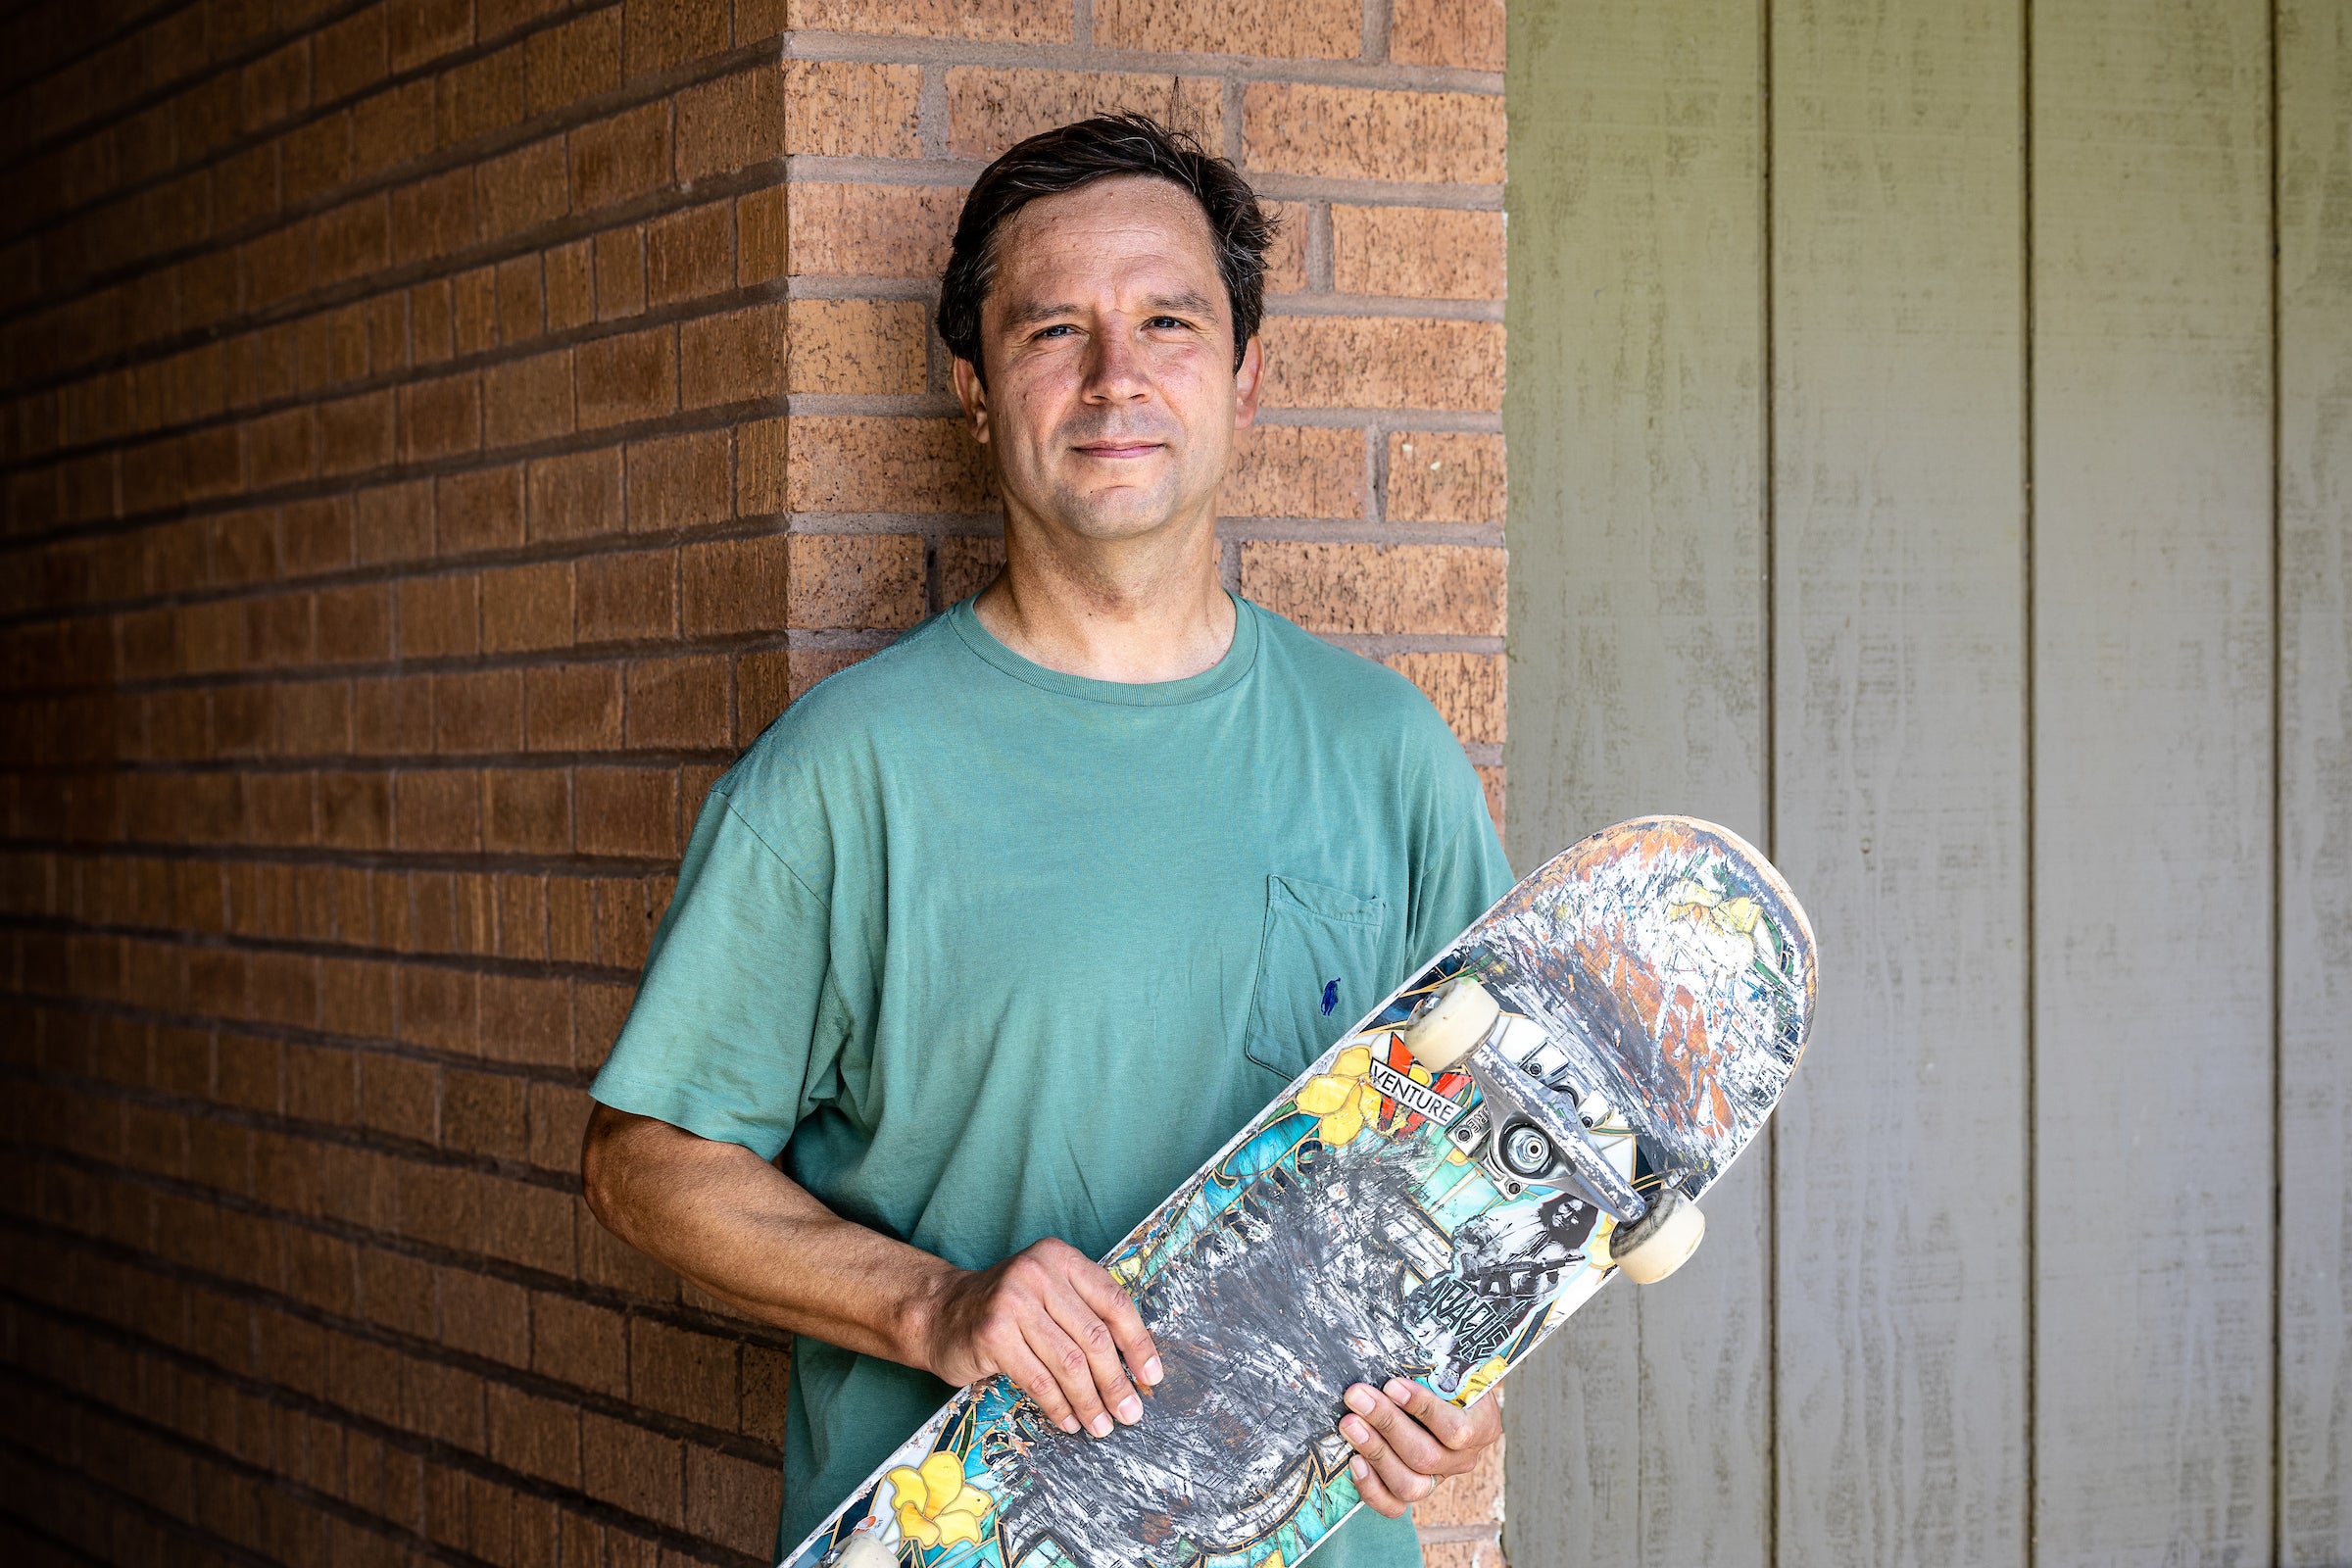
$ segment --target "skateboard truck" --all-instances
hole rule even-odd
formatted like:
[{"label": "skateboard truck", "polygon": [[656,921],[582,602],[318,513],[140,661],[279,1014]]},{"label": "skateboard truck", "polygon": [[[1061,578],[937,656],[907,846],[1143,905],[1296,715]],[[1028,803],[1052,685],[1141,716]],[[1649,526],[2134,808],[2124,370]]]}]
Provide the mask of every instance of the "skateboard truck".
[{"label": "skateboard truck", "polygon": [[1654,1202],[1643,1198],[1606,1156],[1590,1130],[1608,1110],[1595,1093],[1567,1107],[1564,1096],[1506,1056],[1500,1043],[1508,1025],[1495,1000],[1475,977],[1463,975],[1446,982],[1425,1000],[1401,1032],[1416,1060],[1428,1071],[1466,1070],[1483,1095],[1483,1115],[1455,1131],[1458,1145],[1477,1122],[1487,1135],[1492,1164],[1518,1184],[1557,1187],[1570,1179],[1618,1224],[1610,1246],[1611,1260],[1640,1284],[1662,1279],[1689,1258],[1703,1235],[1703,1219],[1695,1205],[1671,1186],[1662,1186]]}]

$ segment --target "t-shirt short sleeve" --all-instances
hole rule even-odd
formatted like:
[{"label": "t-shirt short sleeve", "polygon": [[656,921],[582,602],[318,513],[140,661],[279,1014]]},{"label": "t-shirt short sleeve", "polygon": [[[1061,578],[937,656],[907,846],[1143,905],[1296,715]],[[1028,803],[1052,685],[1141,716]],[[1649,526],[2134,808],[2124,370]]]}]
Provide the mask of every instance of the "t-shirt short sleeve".
[{"label": "t-shirt short sleeve", "polygon": [[617,1041],[590,1089],[593,1099],[613,1108],[660,1119],[710,1140],[738,1144],[773,1160],[803,1118],[832,1096],[841,1037],[840,1009],[828,1005],[829,918],[826,905],[751,826],[724,794],[714,791],[706,804],[682,860],[673,899],[657,932],[638,993]]},{"label": "t-shirt short sleeve", "polygon": [[1436,760],[1427,806],[1417,824],[1413,878],[1407,917],[1408,971],[1419,968],[1512,888],[1513,878],[1475,770],[1446,735],[1446,745],[1432,745]]}]

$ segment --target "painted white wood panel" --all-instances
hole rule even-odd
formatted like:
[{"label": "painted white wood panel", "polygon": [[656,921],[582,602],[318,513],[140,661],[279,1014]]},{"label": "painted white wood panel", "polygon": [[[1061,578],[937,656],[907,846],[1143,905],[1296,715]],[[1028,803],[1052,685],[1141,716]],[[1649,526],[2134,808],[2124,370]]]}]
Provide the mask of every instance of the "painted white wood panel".
[{"label": "painted white wood panel", "polygon": [[2012,0],[1798,0],[1774,6],[1772,54],[1776,804],[1778,862],[1806,903],[1824,947],[1820,1009],[1798,1093],[1781,1107],[1777,1201],[1778,1560],[1785,1563],[1984,1568],[2027,1561],[2024,1439],[2027,1417],[2027,1132],[2024,218],[2021,15]]},{"label": "painted white wood panel", "polygon": [[2033,1419],[2037,1564],[2259,1562],[2271,1555],[2273,1166],[2271,377],[2268,16],[2260,0],[2037,0],[2032,14],[2034,640],[2034,1415]]},{"label": "painted white wood panel", "polygon": [[2279,1557],[2294,1568],[2337,1568],[2352,1561],[2352,7],[2335,0],[2281,0],[2278,40],[2280,602],[2279,889],[2280,1156]]},{"label": "painted white wood panel", "polygon": [[[1513,840],[1522,861],[1607,818],[1663,805],[1774,827],[1773,850],[1814,910],[1824,945],[1822,1024],[1768,1164],[1745,1164],[1696,1269],[1771,1241],[1761,1357],[1673,1358],[1667,1313],[1690,1346],[1740,1345],[1747,1251],[1684,1308],[1677,1282],[1613,1303],[1513,1390],[1509,1542],[1518,1563],[1733,1560],[1764,1506],[1759,1551],[1780,1563],[2352,1563],[2352,9],[2332,0],[2038,0],[2031,7],[1909,0],[1778,0],[1769,8],[1513,6]],[[1771,553],[1760,623],[1740,551]],[[1773,432],[1759,472],[1750,421]]]},{"label": "painted white wood panel", "polygon": [[[1646,810],[1698,813],[1763,843],[1765,725],[1761,358],[1763,346],[1760,14],[1754,0],[1683,0],[1635,6],[1582,0],[1511,10],[1513,79],[1544,85],[1511,93],[1511,381],[1504,416],[1514,460],[1545,477],[1512,499],[1512,689],[1539,694],[1516,708],[1507,765],[1536,786],[1513,797],[1508,844],[1522,869],[1591,830]],[[1513,1566],[1760,1564],[1769,1558],[1768,1298],[1769,1151],[1752,1151],[1709,1200],[1710,1242],[1669,1288],[1611,1287],[1511,1389],[1506,1547]]]}]

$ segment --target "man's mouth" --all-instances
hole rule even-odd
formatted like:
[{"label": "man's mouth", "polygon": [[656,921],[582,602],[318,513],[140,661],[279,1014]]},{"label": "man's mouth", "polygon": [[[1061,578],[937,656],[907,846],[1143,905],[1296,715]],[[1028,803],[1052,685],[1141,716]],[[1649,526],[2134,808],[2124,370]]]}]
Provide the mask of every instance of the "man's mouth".
[{"label": "man's mouth", "polygon": [[1088,443],[1078,445],[1075,450],[1088,457],[1107,459],[1128,459],[1144,457],[1163,450],[1164,443],[1152,441],[1134,440]]}]

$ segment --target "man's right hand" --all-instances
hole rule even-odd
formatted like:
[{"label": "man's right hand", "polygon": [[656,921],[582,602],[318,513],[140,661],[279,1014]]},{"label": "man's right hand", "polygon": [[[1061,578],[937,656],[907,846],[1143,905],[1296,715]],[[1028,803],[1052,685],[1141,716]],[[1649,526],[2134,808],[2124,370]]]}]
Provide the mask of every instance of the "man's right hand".
[{"label": "man's right hand", "polygon": [[1156,1349],[1130,1298],[1108,1272],[1064,1243],[1048,1238],[988,1269],[959,1273],[949,1280],[931,1308],[926,1335],[928,1369],[944,1381],[960,1386],[999,1372],[1008,1377],[1068,1434],[1085,1429],[1100,1439],[1112,1431],[1112,1418],[1132,1426],[1144,1413],[1136,1387],[1156,1385],[1163,1373]]}]

